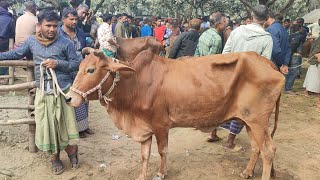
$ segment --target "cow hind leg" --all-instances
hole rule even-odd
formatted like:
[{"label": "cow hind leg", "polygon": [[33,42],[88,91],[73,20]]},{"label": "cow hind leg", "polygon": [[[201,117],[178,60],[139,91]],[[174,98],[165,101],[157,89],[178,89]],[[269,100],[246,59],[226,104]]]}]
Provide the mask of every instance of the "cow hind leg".
[{"label": "cow hind leg", "polygon": [[252,151],[251,153],[249,162],[246,168],[240,175],[242,177],[246,179],[248,179],[253,176],[255,167],[260,154],[260,150],[257,144],[255,139],[254,138],[251,128],[248,126],[246,126],[246,129],[248,134],[251,141],[251,147]]},{"label": "cow hind leg", "polygon": [[275,172],[273,166],[273,160],[275,156],[276,147],[275,146],[273,143],[272,139],[270,135],[271,134],[266,133],[265,136],[266,138],[265,143],[261,150],[261,153],[263,161],[263,167],[262,180],[268,180],[270,179],[270,175],[274,176],[275,174]]},{"label": "cow hind leg", "polygon": [[153,178],[153,180],[160,180],[164,179],[164,178],[166,174],[167,168],[167,164],[166,159],[167,161],[168,142],[168,130],[162,130],[156,133],[155,132],[155,136],[157,140],[158,150],[158,152],[160,156],[160,166],[159,171]]},{"label": "cow hind leg", "polygon": [[140,174],[138,178],[136,179],[139,180],[146,180],[147,172],[148,162],[150,157],[151,149],[152,139],[152,135],[150,138],[145,141],[141,143],[141,151],[142,165],[142,169]]},{"label": "cow hind leg", "polygon": [[[252,140],[252,141],[256,141],[251,144],[254,146],[253,151],[254,151],[251,157],[248,165],[246,170],[243,172],[248,173],[253,172],[254,167],[257,161],[259,155],[259,151],[255,148],[256,146],[260,149],[261,155],[263,162],[263,167],[262,180],[269,180],[270,178],[273,160],[275,155],[276,148],[274,144],[273,143],[271,136],[268,132],[268,131],[267,127],[264,127],[260,124],[256,124],[258,125],[250,126],[250,124],[248,129],[249,129],[248,133]],[[244,176],[244,177],[249,178],[249,177]]]}]

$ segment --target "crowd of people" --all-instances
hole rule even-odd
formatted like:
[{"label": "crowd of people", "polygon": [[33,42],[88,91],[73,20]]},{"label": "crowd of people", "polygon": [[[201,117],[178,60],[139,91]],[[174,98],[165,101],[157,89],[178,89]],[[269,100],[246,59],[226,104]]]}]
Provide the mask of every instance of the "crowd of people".
[{"label": "crowd of people", "polygon": [[[67,92],[76,76],[78,67],[83,58],[81,51],[85,47],[92,47],[101,49],[106,56],[115,58],[117,50],[120,47],[115,37],[130,38],[152,36],[165,47],[161,55],[173,59],[188,56],[205,56],[213,54],[218,54],[253,51],[273,62],[286,77],[285,92],[291,94],[295,79],[301,77],[301,69],[303,44],[308,37],[316,39],[310,54],[310,66],[307,73],[304,85],[307,91],[320,94],[320,70],[318,64],[320,60],[320,42],[318,38],[320,30],[320,21],[307,27],[305,26],[302,18],[298,18],[293,21],[274,14],[264,5],[258,5],[253,8],[251,16],[243,19],[242,23],[230,19],[230,17],[220,12],[214,12],[207,17],[199,18],[194,18],[188,21],[180,21],[170,18],[153,17],[134,18],[124,13],[119,15],[104,14],[100,17],[95,17],[89,7],[83,4],[76,7],[65,8],[60,15],[51,10],[42,11],[37,15],[37,5],[32,1],[25,2],[25,13],[15,21],[8,11],[10,4],[6,1],[0,1],[0,60],[9,59],[32,59],[35,63],[35,74],[37,90],[35,104],[36,134],[36,144],[39,149],[52,154],[52,172],[59,175],[65,170],[60,157],[60,151],[65,150],[68,154],[73,169],[79,168],[77,140],[94,133],[89,127],[88,116],[89,103],[85,102],[79,107],[74,109],[66,105],[61,95],[54,96],[53,84],[49,74],[42,72],[42,67],[54,69],[60,86],[63,91]],[[221,126],[229,130],[230,134],[224,148],[233,151],[241,151],[242,147],[234,143],[235,137],[242,130],[243,125],[235,120]],[[221,140],[215,128],[208,139],[209,143]],[[9,51],[9,38],[15,39],[14,49]],[[7,74],[7,68],[0,68],[0,74]],[[320,110],[320,96],[317,108]],[[8,83],[1,80],[2,85]]]}]

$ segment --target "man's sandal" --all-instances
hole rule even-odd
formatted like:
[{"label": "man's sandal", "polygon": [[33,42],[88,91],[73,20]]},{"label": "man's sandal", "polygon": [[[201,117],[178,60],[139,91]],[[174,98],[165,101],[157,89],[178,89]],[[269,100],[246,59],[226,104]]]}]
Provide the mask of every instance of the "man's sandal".
[{"label": "man's sandal", "polygon": [[64,171],[64,166],[61,160],[54,160],[53,162],[52,160],[52,165],[51,169],[53,174],[55,175],[59,175],[63,173]]},{"label": "man's sandal", "polygon": [[71,168],[74,170],[78,169],[79,168],[79,164],[78,151],[78,147],[76,147],[76,150],[73,154],[69,155],[68,156],[70,160],[71,164]]}]

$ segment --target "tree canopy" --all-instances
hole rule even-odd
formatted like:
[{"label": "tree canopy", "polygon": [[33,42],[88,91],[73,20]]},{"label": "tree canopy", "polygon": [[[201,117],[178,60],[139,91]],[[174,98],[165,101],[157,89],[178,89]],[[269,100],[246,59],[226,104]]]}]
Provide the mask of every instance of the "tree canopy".
[{"label": "tree canopy", "polygon": [[[291,18],[302,16],[306,13],[318,7],[320,3],[320,0],[237,0],[233,1],[227,0],[93,0],[35,0],[40,7],[50,7],[61,10],[61,8],[72,5],[75,7],[79,4],[85,3],[92,7],[94,13],[98,12],[116,14],[125,12],[134,16],[144,16],[149,15],[167,17],[184,18],[199,17],[207,15],[211,12],[218,11],[223,12],[234,18],[242,18],[248,16],[252,7],[258,4],[264,4],[277,14],[282,14],[284,17]],[[22,7],[22,3],[27,0],[8,0],[17,7]]]}]

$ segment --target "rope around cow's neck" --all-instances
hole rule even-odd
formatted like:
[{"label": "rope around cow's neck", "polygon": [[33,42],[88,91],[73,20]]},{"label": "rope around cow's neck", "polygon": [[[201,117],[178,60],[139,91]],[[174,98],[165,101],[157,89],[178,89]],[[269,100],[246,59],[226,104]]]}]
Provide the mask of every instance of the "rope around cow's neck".
[{"label": "rope around cow's neck", "polygon": [[301,63],[300,65],[294,66],[292,67],[288,67],[288,69],[294,69],[300,67],[305,63],[310,61],[311,59],[315,57],[315,55],[314,55],[306,61]]},{"label": "rope around cow's neck", "polygon": [[[44,67],[43,63],[43,61],[40,65],[40,85],[41,97],[45,96],[44,95],[44,70],[42,70],[45,68],[46,74],[47,74],[48,78],[52,80],[52,84],[53,88],[52,90],[55,97],[57,97],[61,94],[66,97],[66,95],[61,89],[58,83],[57,77],[54,70],[51,68],[46,68]],[[48,69],[49,69],[50,73],[48,71]],[[51,76],[50,74],[51,73]]]}]

